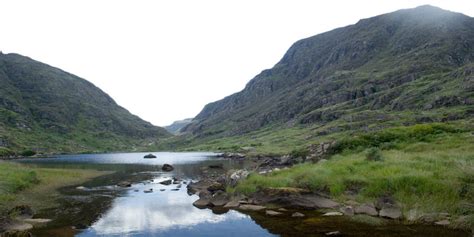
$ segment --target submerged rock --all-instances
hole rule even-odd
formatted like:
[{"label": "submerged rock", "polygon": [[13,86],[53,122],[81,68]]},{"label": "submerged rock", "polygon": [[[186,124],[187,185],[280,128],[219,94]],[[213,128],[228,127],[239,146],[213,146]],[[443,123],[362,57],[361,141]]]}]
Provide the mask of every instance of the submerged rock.
[{"label": "submerged rock", "polygon": [[265,214],[269,216],[278,216],[283,214],[283,213],[271,210],[266,210]]},{"label": "submerged rock", "polygon": [[162,170],[168,172],[175,170],[173,169],[175,168],[171,165],[169,164],[165,164],[162,166]]},{"label": "submerged rock", "polygon": [[123,182],[119,182],[117,185],[117,186],[122,187],[131,187],[132,185],[132,183],[127,181],[121,181]]}]

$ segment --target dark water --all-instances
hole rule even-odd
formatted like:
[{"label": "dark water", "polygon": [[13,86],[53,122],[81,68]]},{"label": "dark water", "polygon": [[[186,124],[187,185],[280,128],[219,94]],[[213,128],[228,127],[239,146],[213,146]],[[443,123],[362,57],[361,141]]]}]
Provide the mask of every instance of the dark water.
[{"label": "dark water", "polygon": [[[325,233],[338,230],[346,236],[468,236],[467,233],[434,226],[410,226],[393,223],[378,227],[348,221],[343,217],[327,218],[316,212],[305,212],[306,217],[302,219],[290,218],[291,212],[281,217],[268,217],[261,213],[242,213],[233,211],[214,213],[210,210],[195,208],[192,204],[198,197],[187,193],[186,186],[189,182],[197,180],[203,175],[218,175],[226,170],[246,167],[246,163],[214,158],[212,153],[164,153],[154,153],[159,157],[155,159],[143,159],[144,153],[133,153],[78,155],[61,156],[56,158],[24,160],[22,162],[45,167],[70,168],[83,168],[115,171],[115,173],[98,178],[84,184],[84,188],[68,187],[60,191],[65,195],[59,199],[60,207],[51,209],[38,213],[37,217],[51,218],[55,220],[46,226],[33,231],[34,236],[188,236],[326,236]],[[163,163],[171,164],[176,168],[171,172],[163,172],[159,169]],[[163,185],[158,183],[171,178],[177,178],[181,180],[179,184]],[[117,183],[124,180],[132,181],[132,187],[126,188],[116,187]],[[225,169],[208,169],[209,164],[223,164]],[[153,189],[150,194],[143,191]]]}]

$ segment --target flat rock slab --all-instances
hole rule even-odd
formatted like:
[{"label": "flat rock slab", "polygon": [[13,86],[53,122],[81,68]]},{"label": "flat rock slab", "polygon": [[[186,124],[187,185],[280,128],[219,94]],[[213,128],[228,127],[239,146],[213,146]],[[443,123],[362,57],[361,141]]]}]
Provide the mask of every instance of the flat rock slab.
[{"label": "flat rock slab", "polygon": [[239,208],[240,210],[249,211],[260,211],[266,209],[266,207],[257,205],[253,205],[248,204],[244,205],[240,205]]},{"label": "flat rock slab", "polygon": [[232,201],[228,202],[228,203],[224,205],[224,208],[232,209],[234,208],[238,208],[240,205],[241,204],[237,201]]},{"label": "flat rock slab", "polygon": [[278,216],[283,214],[283,213],[271,210],[266,210],[266,215],[271,216]]},{"label": "flat rock slab", "polygon": [[322,215],[325,216],[341,216],[344,214],[340,212],[329,212]]},{"label": "flat rock slab", "polygon": [[381,217],[393,219],[400,219],[402,215],[400,208],[394,207],[387,207],[389,208],[384,208],[380,210],[379,215]]}]

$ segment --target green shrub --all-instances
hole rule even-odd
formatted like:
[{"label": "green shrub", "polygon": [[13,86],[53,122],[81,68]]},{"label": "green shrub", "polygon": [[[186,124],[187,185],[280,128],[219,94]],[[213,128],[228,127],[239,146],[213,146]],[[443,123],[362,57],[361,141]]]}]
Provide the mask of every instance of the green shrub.
[{"label": "green shrub", "polygon": [[380,161],[382,160],[382,156],[380,150],[380,149],[373,147],[371,148],[369,148],[366,153],[366,159],[370,161]]},{"label": "green shrub", "polygon": [[26,150],[22,152],[21,155],[21,156],[28,157],[32,156],[36,154],[36,152],[32,150]]}]

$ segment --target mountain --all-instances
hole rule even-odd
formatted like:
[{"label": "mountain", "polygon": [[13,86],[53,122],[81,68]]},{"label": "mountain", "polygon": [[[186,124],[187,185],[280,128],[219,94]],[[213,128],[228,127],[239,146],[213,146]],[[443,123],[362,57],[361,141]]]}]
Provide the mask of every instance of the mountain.
[{"label": "mountain", "polygon": [[174,122],[170,125],[164,127],[167,131],[171,133],[176,135],[179,134],[181,129],[191,123],[192,119],[193,118],[186,118],[188,119],[180,120]]},{"label": "mountain", "polygon": [[91,83],[76,76],[45,64],[17,54],[0,54],[0,146],[6,147],[12,150],[19,150],[30,149],[47,152],[109,151],[122,150],[129,150],[146,145],[157,139],[171,136],[163,128],[157,127],[137,117],[118,105],[112,98]]},{"label": "mountain", "polygon": [[361,20],[356,24],[336,29],[298,41],[292,45],[283,57],[273,68],[263,71],[250,81],[243,90],[218,101],[208,104],[182,131],[195,138],[210,139],[263,133],[294,128],[307,128],[306,138],[355,129],[373,130],[398,124],[409,124],[470,118],[474,113],[474,18],[427,5],[411,9],[406,9]]}]

